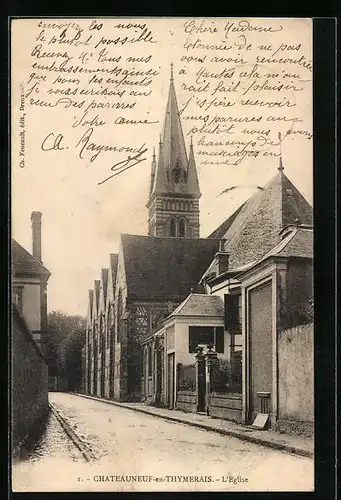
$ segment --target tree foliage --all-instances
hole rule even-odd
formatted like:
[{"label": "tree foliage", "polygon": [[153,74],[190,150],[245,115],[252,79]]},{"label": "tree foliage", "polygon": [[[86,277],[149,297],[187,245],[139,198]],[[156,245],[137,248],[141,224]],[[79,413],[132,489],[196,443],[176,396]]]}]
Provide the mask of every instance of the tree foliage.
[{"label": "tree foliage", "polygon": [[49,334],[45,344],[45,355],[48,361],[50,375],[58,375],[66,377],[69,390],[75,390],[75,384],[80,383],[81,375],[81,351],[85,341],[85,334],[86,320],[84,317],[76,315],[67,315],[59,311],[52,311],[48,316],[48,326]]}]

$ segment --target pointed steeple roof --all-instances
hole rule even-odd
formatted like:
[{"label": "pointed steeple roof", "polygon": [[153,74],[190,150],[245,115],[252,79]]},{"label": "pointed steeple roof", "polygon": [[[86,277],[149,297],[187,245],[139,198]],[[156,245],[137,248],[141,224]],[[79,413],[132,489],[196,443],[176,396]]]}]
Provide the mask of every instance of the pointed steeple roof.
[{"label": "pointed steeple roof", "polygon": [[[171,73],[169,90],[163,129],[160,139],[159,148],[159,156],[155,171],[153,186],[150,194],[162,194],[172,192],[180,192],[200,196],[199,184],[193,152],[190,165],[187,155],[185,143],[174,85],[173,70],[173,65],[171,65]],[[181,189],[174,189],[173,170],[178,170],[179,179],[181,179]]]},{"label": "pointed steeple roof", "polygon": [[232,223],[226,225],[226,221],[208,237],[225,238],[225,250],[230,254],[229,265],[231,269],[237,268],[262,257],[276,245],[280,239],[279,233],[283,227],[294,223],[298,219],[301,224],[313,225],[313,210],[311,206],[283,172],[284,168],[281,161],[278,173],[265,185],[263,190],[256,193],[236,211],[239,212],[231,217]]},{"label": "pointed steeple roof", "polygon": [[100,280],[94,280],[94,287],[95,295],[94,293],[95,303],[95,312],[94,310],[95,316],[97,316],[99,307],[99,303],[100,287]]},{"label": "pointed steeple roof", "polygon": [[104,306],[105,304],[107,293],[108,274],[108,268],[102,268],[101,271],[101,279],[103,290]]},{"label": "pointed steeple roof", "polygon": [[187,181],[187,192],[190,194],[194,194],[201,195],[200,190],[197,172],[193,148],[192,138],[191,137],[190,149],[188,166]]},{"label": "pointed steeple roof", "polygon": [[151,194],[153,193],[157,194],[162,193],[166,193],[168,190],[168,185],[166,177],[164,168],[163,167],[163,155],[162,140],[160,135],[159,150],[158,161],[156,166],[156,170],[154,183]]},{"label": "pointed steeple roof", "polygon": [[156,168],[156,161],[155,146],[153,149],[153,154],[151,167],[151,171],[150,186],[149,193],[150,195],[153,189],[155,176]]},{"label": "pointed steeple roof", "polygon": [[88,318],[91,322],[92,319],[93,313],[93,300],[94,290],[89,290],[89,297],[88,314]]},{"label": "pointed steeple roof", "polygon": [[171,170],[178,161],[180,168],[187,169],[187,165],[188,161],[183,133],[178,107],[174,84],[173,71],[173,67],[171,64],[171,74],[169,91],[162,136],[163,152],[163,160],[165,168]]}]

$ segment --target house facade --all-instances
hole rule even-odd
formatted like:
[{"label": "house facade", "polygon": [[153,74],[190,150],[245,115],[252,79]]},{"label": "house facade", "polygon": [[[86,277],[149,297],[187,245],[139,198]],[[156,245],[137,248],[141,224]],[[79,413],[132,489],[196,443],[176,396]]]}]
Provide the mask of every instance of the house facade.
[{"label": "house facade", "polygon": [[148,236],[121,234],[119,251],[114,262],[110,263],[107,280],[102,274],[101,279],[95,281],[94,289],[89,292],[89,298],[84,370],[85,387],[88,393],[119,400],[140,400],[143,394],[142,377],[143,372],[141,343],[148,334],[157,328],[159,321],[170,314],[187,296],[191,289],[203,289],[197,283],[218,250],[219,242],[213,238],[209,240],[200,238],[199,207],[200,191],[192,143],[187,154],[175,91],[172,73],[170,83],[163,129],[159,145],[158,160],[154,151],[152,160],[148,207]]},{"label": "house facade", "polygon": [[48,413],[48,389],[53,377],[49,377],[48,360],[44,354],[44,349],[47,336],[47,283],[51,273],[42,263],[41,254],[41,222],[42,214],[34,211],[31,216],[33,248],[32,254],[12,238],[12,311],[11,338],[11,443],[13,456],[19,451],[29,436],[33,435],[36,429]]},{"label": "house facade", "polygon": [[[153,152],[148,207],[149,236],[122,234],[118,253],[110,264],[106,279],[103,274],[90,292],[85,367],[88,393],[118,400],[128,400],[198,412],[255,425],[262,414],[264,424],[280,429],[298,428],[303,432],[313,432],[313,403],[312,364],[312,308],[313,209],[285,174],[282,159],[275,175],[205,239],[200,237],[199,208],[200,191],[192,143],[187,156],[176,99],[173,77],[171,77],[164,127],[159,146],[158,157]],[[297,375],[305,389],[296,390],[289,365]],[[300,366],[297,351],[306,359],[305,370]]]},{"label": "house facade", "polygon": [[[144,384],[146,401],[188,411],[205,411],[211,415],[230,419],[252,425],[259,414],[267,414],[266,424],[278,429],[311,434],[313,430],[313,317],[312,313],[313,281],[313,243],[312,208],[284,174],[281,162],[279,171],[268,184],[245,203],[210,236],[220,238],[220,248],[200,280],[207,295],[197,296],[197,301],[201,303],[199,317],[182,317],[174,312],[164,320],[162,327],[144,341]],[[189,336],[192,328],[199,325],[208,326],[210,320],[214,326],[220,326],[224,336],[224,353],[217,345],[213,335],[206,337],[202,332],[202,347],[212,346],[215,353],[214,369],[210,369],[209,387],[201,383],[197,370],[205,365],[190,347]],[[205,306],[205,297],[220,299],[222,305],[214,324]],[[190,294],[176,311],[185,310],[193,299]],[[160,348],[163,356],[163,371],[161,376],[158,359]],[[160,379],[162,384],[160,400]]]},{"label": "house facade", "polygon": [[312,226],[296,225],[286,227],[282,233],[282,241],[250,268],[237,276],[241,283],[243,311],[244,362],[243,379],[243,420],[248,423],[252,423],[257,415],[264,412],[264,405],[271,421],[271,426],[280,430],[288,430],[295,429],[308,434],[313,433],[314,418],[313,319],[312,299],[313,295],[313,235]]},{"label": "house facade", "polygon": [[41,247],[41,225],[42,213],[36,211],[31,213],[32,237],[32,254],[12,238],[12,296],[13,300],[31,332],[35,341],[43,348],[44,337],[47,333],[47,285],[51,272],[43,265]]}]

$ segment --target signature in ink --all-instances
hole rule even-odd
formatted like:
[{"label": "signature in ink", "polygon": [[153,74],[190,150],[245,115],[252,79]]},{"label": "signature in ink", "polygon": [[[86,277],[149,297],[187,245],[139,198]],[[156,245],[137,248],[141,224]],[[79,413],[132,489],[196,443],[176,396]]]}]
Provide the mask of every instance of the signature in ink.
[{"label": "signature in ink", "polygon": [[56,135],[53,131],[46,136],[42,142],[41,147],[42,151],[50,151],[54,150],[56,151],[60,150],[69,149],[66,147],[62,147],[62,142],[64,138],[62,134],[60,133]]},{"label": "signature in ink", "polygon": [[106,182],[112,178],[120,174],[126,170],[131,168],[141,162],[147,159],[145,158],[141,158],[141,157],[148,149],[149,148],[144,148],[145,144],[142,145],[139,152],[133,156],[129,155],[126,159],[119,162],[115,164],[111,167],[111,171],[114,172],[114,173],[102,181],[97,183],[100,185]]}]

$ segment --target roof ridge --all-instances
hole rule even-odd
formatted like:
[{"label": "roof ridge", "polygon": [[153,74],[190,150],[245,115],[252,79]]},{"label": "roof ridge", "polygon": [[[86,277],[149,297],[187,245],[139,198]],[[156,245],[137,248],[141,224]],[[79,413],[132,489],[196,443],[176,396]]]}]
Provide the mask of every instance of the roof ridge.
[{"label": "roof ridge", "polygon": [[173,314],[177,314],[177,313],[181,312],[181,311],[185,306],[190,299],[194,294],[191,292],[181,304],[175,309],[171,315]]},{"label": "roof ridge", "polygon": [[40,272],[42,273],[51,275],[51,273],[47,267],[40,261],[33,256],[27,249],[16,240],[13,237],[11,238],[12,242],[12,256],[13,254],[13,243],[19,247],[24,253],[24,257],[29,258],[35,264],[40,268]]},{"label": "roof ridge", "polygon": [[273,247],[265,256],[260,259],[260,260],[274,253],[274,251],[277,247],[276,253],[283,250],[298,232],[298,228],[296,227],[290,232],[280,241],[275,245]]}]

